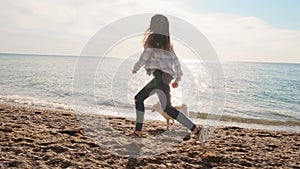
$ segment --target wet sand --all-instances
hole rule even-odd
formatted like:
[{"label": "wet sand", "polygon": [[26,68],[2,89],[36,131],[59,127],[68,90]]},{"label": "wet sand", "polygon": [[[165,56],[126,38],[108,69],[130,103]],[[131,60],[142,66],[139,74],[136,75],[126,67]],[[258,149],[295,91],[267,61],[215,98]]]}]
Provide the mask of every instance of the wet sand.
[{"label": "wet sand", "polygon": [[[112,142],[97,142],[98,138],[107,139],[107,134],[113,132],[110,130],[97,130],[91,127],[87,129],[83,127],[90,124],[81,123],[79,119],[84,118],[97,119],[96,115],[80,116],[73,112],[33,108],[18,105],[2,104],[0,106],[0,168],[108,168],[248,168],[300,168],[300,133],[292,132],[283,132],[262,130],[246,129],[235,127],[221,127],[215,130],[213,135],[205,142],[200,144],[193,139],[186,141],[179,140],[177,144],[167,151],[154,156],[138,158],[131,158],[117,155],[104,149]],[[134,127],[134,121],[119,117],[105,116],[105,118],[117,133],[115,138],[118,138],[118,134],[128,136],[132,131]],[[155,121],[144,125],[144,137],[146,138],[157,135],[165,131],[166,126],[164,122]],[[151,144],[156,145],[155,140],[146,144]],[[122,152],[123,147],[119,147],[118,152]]]}]

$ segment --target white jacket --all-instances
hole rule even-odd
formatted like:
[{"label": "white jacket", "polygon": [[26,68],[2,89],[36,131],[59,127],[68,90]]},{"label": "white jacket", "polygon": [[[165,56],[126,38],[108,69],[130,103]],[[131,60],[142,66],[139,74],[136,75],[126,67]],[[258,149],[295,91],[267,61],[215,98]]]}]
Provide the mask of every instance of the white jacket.
[{"label": "white jacket", "polygon": [[180,81],[183,74],[181,68],[180,63],[174,51],[171,52],[160,49],[154,48],[146,48],[141,55],[140,58],[134,66],[133,71],[138,71],[144,64],[145,66],[144,67],[146,70],[148,74],[152,74],[155,69],[159,69],[160,70],[171,75],[172,77],[178,81]]}]

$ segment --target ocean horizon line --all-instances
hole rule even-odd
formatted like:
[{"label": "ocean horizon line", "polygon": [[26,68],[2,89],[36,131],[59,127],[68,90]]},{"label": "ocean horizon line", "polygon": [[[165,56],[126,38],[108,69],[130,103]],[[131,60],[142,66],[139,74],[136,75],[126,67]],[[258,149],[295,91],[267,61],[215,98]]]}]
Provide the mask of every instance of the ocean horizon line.
[{"label": "ocean horizon line", "polygon": [[[42,56],[63,57],[77,57],[82,55],[65,54],[53,54],[41,53],[43,54],[35,53],[22,53],[4,52],[0,52],[0,55],[20,55],[37,56]],[[220,63],[253,63],[255,64],[259,63],[264,64],[300,64],[300,62],[285,62],[267,61],[254,61],[248,60],[250,61],[240,60],[226,60],[224,61],[220,61]],[[109,58],[115,58],[120,59],[124,57],[113,56],[109,56]],[[182,59],[185,60],[190,61],[194,61],[194,59]],[[95,56],[89,55],[91,56],[84,56],[87,57],[98,57],[100,56]]]}]

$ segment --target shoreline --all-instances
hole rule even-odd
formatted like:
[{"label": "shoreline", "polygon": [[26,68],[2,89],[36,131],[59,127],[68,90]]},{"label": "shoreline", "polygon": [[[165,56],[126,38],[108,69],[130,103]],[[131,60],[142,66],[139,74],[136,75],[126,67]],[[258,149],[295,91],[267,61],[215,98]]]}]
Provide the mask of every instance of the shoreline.
[{"label": "shoreline", "polygon": [[[300,133],[300,121],[280,121],[261,119],[248,118],[240,117],[236,117],[228,115],[218,115],[201,112],[196,113],[190,110],[190,117],[194,118],[194,121],[206,125],[219,123],[213,126],[218,127],[237,127],[251,129],[266,129],[272,131],[289,131],[293,132],[294,131]],[[65,107],[67,108],[62,107],[60,108],[56,107],[52,107],[37,105],[30,105],[21,103],[7,102],[1,102],[0,100],[0,105],[6,105],[26,107],[30,109],[35,108],[33,109],[38,109],[54,111],[66,111],[75,112],[71,107]],[[126,114],[112,113],[104,113],[100,115],[103,115],[127,118],[131,120],[135,120],[135,115],[131,115],[127,116]],[[165,121],[162,117],[161,119],[156,119],[153,121]],[[149,119],[145,119],[145,121],[152,121],[154,120]],[[92,112],[90,114],[100,114]],[[82,114],[77,112],[75,114]]]},{"label": "shoreline", "polygon": [[[102,145],[97,144],[91,137],[88,130],[82,128],[77,116],[74,112],[68,111],[51,110],[36,108],[32,108],[19,105],[4,104],[0,103],[0,168],[51,168],[55,167],[62,168],[242,168],[246,167],[261,168],[296,168],[300,166],[300,134],[295,132],[284,132],[242,128],[236,127],[221,127],[217,128],[208,140],[201,144],[196,144],[194,139],[179,142],[169,150],[160,153],[154,156],[139,158],[131,158],[120,156],[105,150]],[[112,126],[116,130],[125,135],[129,135],[133,130],[134,126],[134,122],[121,117],[105,116],[105,118]],[[143,132],[147,138],[160,133],[165,130],[165,122],[156,122],[146,123]],[[98,130],[95,136],[103,136],[105,139],[105,132]]]}]

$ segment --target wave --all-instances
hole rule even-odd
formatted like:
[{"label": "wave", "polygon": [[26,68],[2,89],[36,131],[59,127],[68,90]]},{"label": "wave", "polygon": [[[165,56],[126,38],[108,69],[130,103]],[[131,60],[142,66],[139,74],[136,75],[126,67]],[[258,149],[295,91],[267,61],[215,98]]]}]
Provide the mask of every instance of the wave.
[{"label": "wave", "polygon": [[[233,123],[238,124],[258,125],[275,126],[300,126],[300,121],[296,119],[294,120],[281,121],[261,119],[259,118],[255,119],[255,118],[240,117],[228,115],[220,114],[221,115],[212,114],[201,112],[196,112],[190,111],[190,116],[196,119],[205,120],[212,120],[216,121]],[[30,97],[15,95],[10,95],[2,94],[0,97],[0,102],[20,104],[28,106],[32,106],[42,108],[56,109],[61,110],[72,111],[79,110],[74,108],[72,104],[60,103],[52,101],[45,101],[38,98]],[[110,108],[114,107],[131,108],[134,106],[113,100],[104,100],[97,103],[97,106],[107,107],[107,111],[106,109],[101,110],[101,114],[114,115],[118,115],[118,113],[113,112],[109,111],[109,106]],[[88,107],[81,106],[83,110],[92,110]],[[146,109],[150,109],[151,105],[145,105]]]},{"label": "wave", "polygon": [[9,95],[4,94],[0,95],[0,102],[9,103],[21,104],[24,105],[38,107],[55,109],[62,110],[66,110],[68,111],[73,110],[72,106],[67,104],[60,103],[51,101],[48,101],[42,100],[38,98],[24,96],[14,95]]},{"label": "wave", "polygon": [[278,126],[300,126],[300,121],[296,119],[294,120],[279,121],[277,120],[269,120],[258,118],[249,118],[241,117],[226,115],[222,114],[222,115],[211,114],[202,112],[190,112],[191,116],[201,119],[208,119],[221,121],[238,123],[255,124],[267,125]]}]

